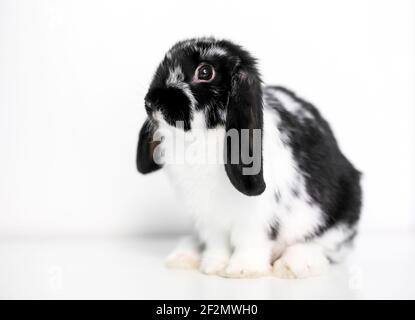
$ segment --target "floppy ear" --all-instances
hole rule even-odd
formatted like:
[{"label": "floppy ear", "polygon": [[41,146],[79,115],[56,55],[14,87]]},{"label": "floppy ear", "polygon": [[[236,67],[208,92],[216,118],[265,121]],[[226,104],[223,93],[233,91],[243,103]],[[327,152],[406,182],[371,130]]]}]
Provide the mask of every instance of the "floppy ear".
[{"label": "floppy ear", "polygon": [[[232,77],[232,87],[227,108],[226,124],[225,153],[225,170],[231,182],[236,189],[248,196],[254,196],[263,193],[266,187],[263,177],[262,152],[262,135],[263,123],[262,94],[261,81],[254,67],[246,71],[242,67],[235,71]],[[232,134],[239,134],[239,138],[231,142]],[[251,164],[247,163],[247,159],[253,162]]]},{"label": "floppy ear", "polygon": [[139,138],[137,150],[136,161],[137,168],[140,173],[144,174],[152,172],[158,170],[162,166],[154,161],[154,151],[160,142],[161,141],[153,140],[153,136],[156,129],[155,125],[147,118],[142,127],[139,134]]}]

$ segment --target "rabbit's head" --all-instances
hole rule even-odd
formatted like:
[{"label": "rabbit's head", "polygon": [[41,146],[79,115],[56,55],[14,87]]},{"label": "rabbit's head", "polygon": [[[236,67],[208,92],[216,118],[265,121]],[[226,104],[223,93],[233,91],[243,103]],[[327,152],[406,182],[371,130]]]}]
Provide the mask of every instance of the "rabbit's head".
[{"label": "rabbit's head", "polygon": [[167,53],[158,67],[145,99],[145,106],[149,117],[160,121],[164,121],[169,125],[181,128],[185,131],[192,130],[193,120],[196,114],[202,114],[204,125],[207,130],[216,128],[220,126],[225,127],[226,132],[237,132],[242,137],[244,128],[249,137],[244,147],[242,138],[238,144],[230,143],[225,143],[225,169],[231,182],[238,190],[247,195],[257,195],[262,193],[265,189],[262,171],[262,139],[259,139],[259,169],[251,173],[247,169],[241,153],[246,150],[252,158],[255,146],[254,131],[262,137],[263,118],[262,105],[262,92],[260,76],[256,68],[255,59],[243,48],[228,41],[218,40],[211,38],[202,38],[182,41],[173,46]]}]

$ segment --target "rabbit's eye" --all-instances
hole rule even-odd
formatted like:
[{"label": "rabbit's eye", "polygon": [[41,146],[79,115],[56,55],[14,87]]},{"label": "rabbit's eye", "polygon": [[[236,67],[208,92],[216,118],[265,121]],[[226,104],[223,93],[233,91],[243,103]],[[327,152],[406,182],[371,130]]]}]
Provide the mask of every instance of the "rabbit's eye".
[{"label": "rabbit's eye", "polygon": [[195,80],[198,82],[207,82],[213,80],[215,73],[214,69],[211,65],[207,64],[200,64],[197,68],[195,72]]}]

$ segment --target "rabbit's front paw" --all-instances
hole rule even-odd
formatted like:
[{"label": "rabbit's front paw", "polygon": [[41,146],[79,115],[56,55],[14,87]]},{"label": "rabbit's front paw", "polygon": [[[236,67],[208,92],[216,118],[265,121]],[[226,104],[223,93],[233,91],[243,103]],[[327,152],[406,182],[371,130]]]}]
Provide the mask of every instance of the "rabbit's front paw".
[{"label": "rabbit's front paw", "polygon": [[224,255],[205,255],[203,257],[199,268],[202,273],[209,275],[220,274],[227,267],[229,259],[228,256]]},{"label": "rabbit's front paw", "polygon": [[191,252],[174,252],[168,256],[166,260],[166,266],[173,269],[196,269],[199,267],[200,263],[200,257],[198,254]]},{"label": "rabbit's front paw", "polygon": [[285,253],[273,264],[273,273],[276,277],[289,279],[304,278],[322,275],[322,274],[326,273],[329,265],[328,261],[321,250],[316,246],[309,244],[298,244],[287,248]]},{"label": "rabbit's front paw", "polygon": [[269,275],[271,271],[271,267],[267,260],[261,259],[257,259],[254,257],[248,256],[243,257],[232,257],[228,266],[220,275],[225,277],[234,278],[253,278],[258,277],[265,276]]}]

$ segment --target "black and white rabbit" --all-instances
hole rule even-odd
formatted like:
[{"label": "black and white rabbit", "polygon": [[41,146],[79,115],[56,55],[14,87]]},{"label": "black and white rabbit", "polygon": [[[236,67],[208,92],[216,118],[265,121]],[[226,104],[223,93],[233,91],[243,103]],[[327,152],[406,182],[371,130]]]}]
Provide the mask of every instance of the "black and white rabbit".
[{"label": "black and white rabbit", "polygon": [[[331,262],[337,262],[351,245],[355,236],[361,208],[360,174],[341,152],[329,126],[314,106],[282,87],[263,86],[253,57],[245,50],[232,42],[210,38],[200,38],[179,42],[170,49],[159,66],[145,98],[145,105],[148,116],[140,132],[137,155],[137,171],[145,174],[163,168],[168,174],[186,209],[192,214],[197,232],[181,241],[166,261],[170,267],[199,268],[203,273],[234,277],[249,277],[270,274],[287,278],[301,278],[320,274],[326,271]],[[243,160],[242,150],[247,150],[250,155],[254,153],[254,131],[259,133],[259,160],[248,163]],[[248,131],[248,143],[230,144],[227,133],[231,131],[243,134],[243,130]],[[220,157],[206,157],[207,149],[219,151]],[[241,156],[238,161],[227,161],[235,152]],[[191,154],[192,161],[181,158],[180,154]]]}]

